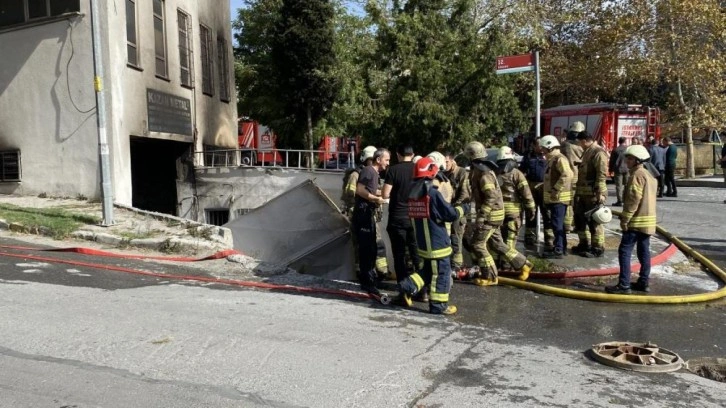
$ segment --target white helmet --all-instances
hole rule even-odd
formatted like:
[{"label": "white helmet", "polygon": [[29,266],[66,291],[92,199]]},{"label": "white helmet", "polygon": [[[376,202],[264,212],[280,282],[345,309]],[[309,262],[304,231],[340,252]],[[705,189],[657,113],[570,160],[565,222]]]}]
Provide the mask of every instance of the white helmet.
[{"label": "white helmet", "polygon": [[375,153],[377,150],[377,148],[373,146],[368,146],[363,149],[361,153],[360,160],[361,162],[365,162],[366,160],[371,159],[373,158]]},{"label": "white helmet", "polygon": [[427,157],[431,158],[439,169],[444,170],[445,170],[445,165],[446,161],[444,155],[437,151],[435,151],[430,153],[425,157]]},{"label": "white helmet", "polygon": [[560,147],[560,143],[558,139],[554,136],[550,135],[544,135],[539,141],[539,145],[544,148],[548,150],[551,150],[556,147]]},{"label": "white helmet", "polygon": [[578,133],[586,130],[584,123],[580,121],[576,121],[571,124],[569,128],[569,131]]},{"label": "white helmet", "polygon": [[609,223],[612,219],[612,214],[611,209],[603,205],[600,206],[588,212],[590,213],[590,218],[598,224],[605,224]]},{"label": "white helmet", "polygon": [[485,147],[481,142],[475,141],[471,141],[473,142],[468,143],[464,150],[465,156],[471,160],[482,159],[486,159],[487,155]]},{"label": "white helmet", "polygon": [[514,154],[512,149],[508,146],[501,146],[499,150],[497,156],[496,161],[514,159]]},{"label": "white helmet", "polygon": [[650,157],[650,156],[646,148],[642,145],[632,145],[627,148],[625,152],[625,156],[632,156],[641,162],[647,161]]}]

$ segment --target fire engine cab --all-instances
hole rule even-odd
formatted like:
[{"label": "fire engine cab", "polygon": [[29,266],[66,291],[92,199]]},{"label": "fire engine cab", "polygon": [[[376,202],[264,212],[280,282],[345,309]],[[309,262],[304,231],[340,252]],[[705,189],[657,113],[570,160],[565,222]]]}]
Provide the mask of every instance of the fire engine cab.
[{"label": "fire engine cab", "polygon": [[261,165],[283,165],[282,157],[276,148],[277,137],[272,130],[265,126],[259,124],[258,122],[241,117],[238,121],[238,143],[241,150],[241,164],[250,166]]},{"label": "fire engine cab", "polygon": [[542,133],[561,136],[563,130],[567,130],[573,122],[580,121],[585,124],[587,130],[608,152],[617,146],[619,137],[625,137],[627,146],[631,144],[634,137],[644,141],[653,136],[656,140],[660,140],[660,112],[658,108],[639,105],[633,105],[609,103],[595,103],[589,104],[568,105],[545,109],[541,113],[543,124]]}]

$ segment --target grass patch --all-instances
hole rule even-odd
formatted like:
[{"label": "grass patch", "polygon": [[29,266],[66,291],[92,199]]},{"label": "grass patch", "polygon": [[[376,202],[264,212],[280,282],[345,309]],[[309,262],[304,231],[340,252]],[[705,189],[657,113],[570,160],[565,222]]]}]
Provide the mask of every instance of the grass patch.
[{"label": "grass patch", "polygon": [[550,273],[557,272],[561,272],[565,270],[565,268],[555,264],[549,260],[536,257],[531,257],[527,259],[534,265],[533,271],[536,272]]},{"label": "grass patch", "polygon": [[119,236],[126,240],[130,241],[134,239],[141,239],[150,238],[154,236],[154,235],[153,231],[139,232],[120,231],[120,232],[115,233]]},{"label": "grass patch", "polygon": [[187,228],[187,233],[191,236],[196,238],[200,238],[210,240],[212,236],[214,229],[213,227],[199,226],[191,226]]},{"label": "grass patch", "polygon": [[49,235],[57,239],[65,238],[81,226],[87,224],[97,224],[101,222],[100,218],[91,215],[74,213],[58,208],[31,208],[21,207],[9,204],[0,204],[0,217],[11,223],[18,223],[30,228],[37,228],[44,227],[49,230]]}]

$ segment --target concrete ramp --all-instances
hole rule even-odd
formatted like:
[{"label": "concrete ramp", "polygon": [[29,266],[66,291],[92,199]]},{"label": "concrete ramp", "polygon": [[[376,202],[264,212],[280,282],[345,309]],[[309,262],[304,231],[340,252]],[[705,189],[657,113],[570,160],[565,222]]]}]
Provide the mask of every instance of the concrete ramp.
[{"label": "concrete ramp", "polygon": [[328,196],[311,180],[307,180],[248,213],[237,218],[223,226],[231,230],[235,249],[245,254],[264,261],[289,266],[302,273],[324,277],[330,279],[354,280],[353,257],[349,220],[340,213],[338,208]]}]

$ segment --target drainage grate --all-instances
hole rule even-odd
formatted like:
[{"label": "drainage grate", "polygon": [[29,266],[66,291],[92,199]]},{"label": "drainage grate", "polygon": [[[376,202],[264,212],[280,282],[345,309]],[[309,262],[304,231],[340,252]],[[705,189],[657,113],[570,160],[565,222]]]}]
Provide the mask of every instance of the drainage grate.
[{"label": "drainage grate", "polygon": [[674,352],[664,349],[652,343],[610,342],[597,344],[593,346],[590,351],[594,359],[599,362],[606,365],[627,370],[647,372],[666,372],[677,371],[682,367],[683,363],[682,359]]}]

